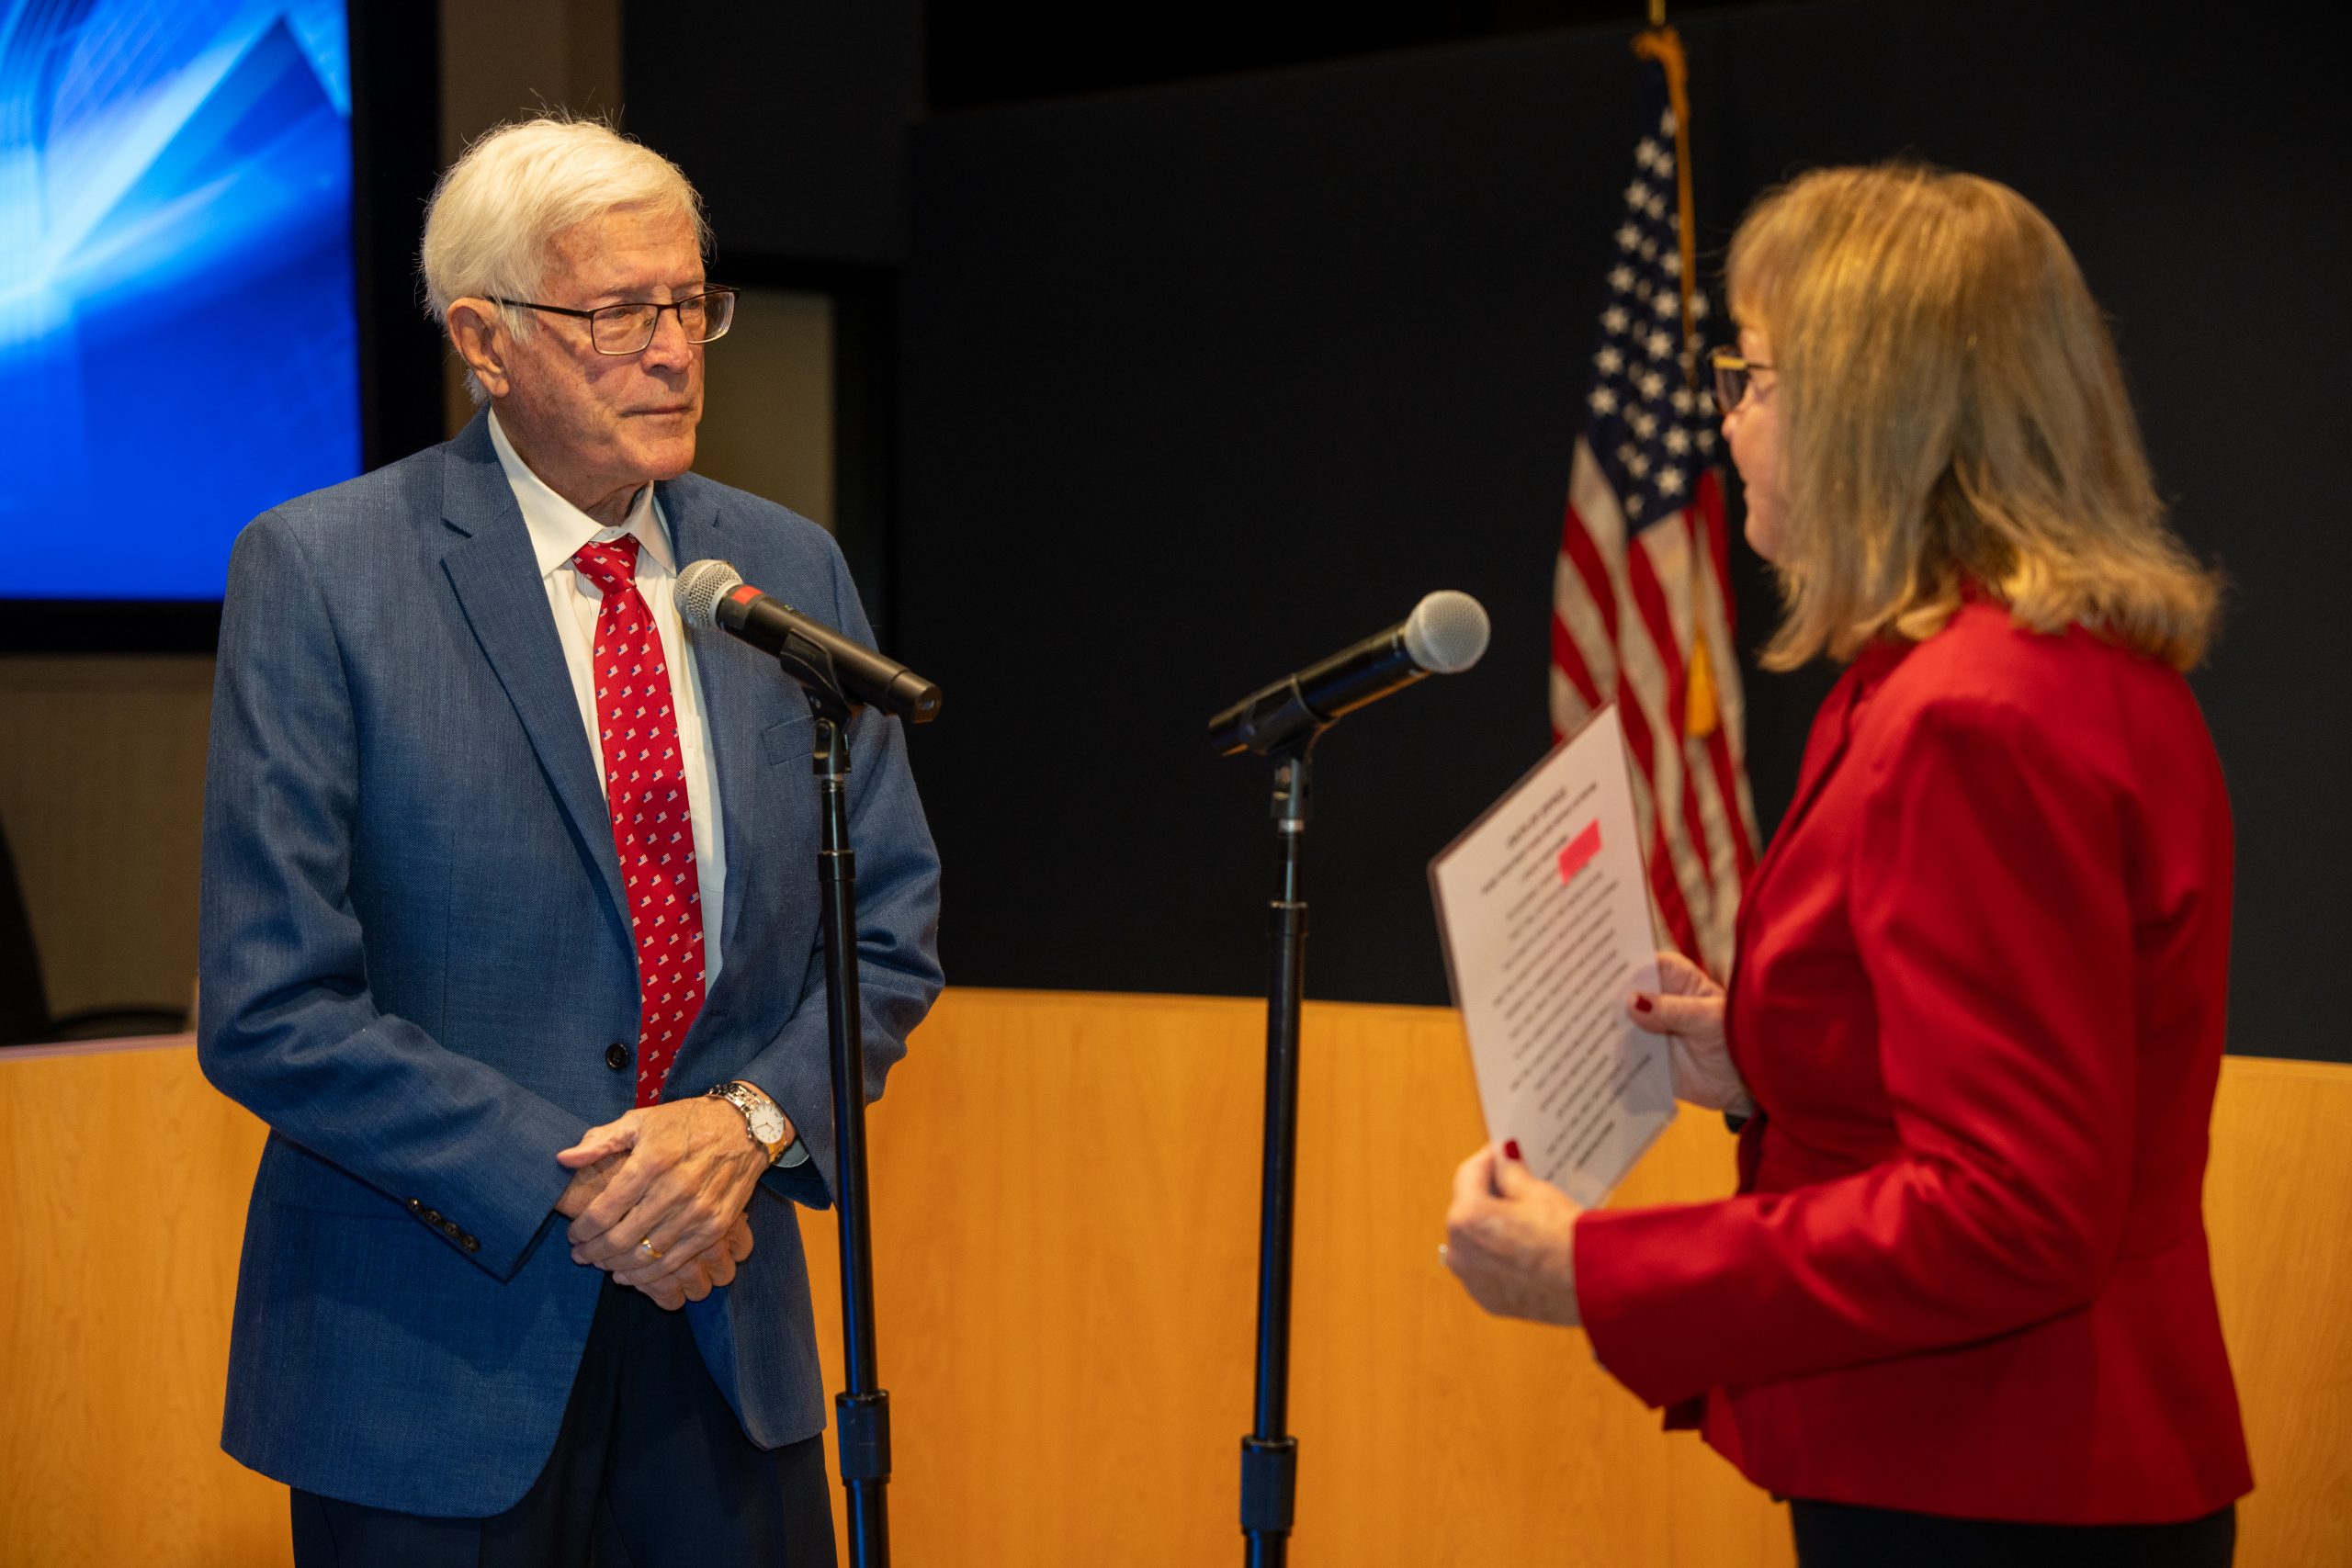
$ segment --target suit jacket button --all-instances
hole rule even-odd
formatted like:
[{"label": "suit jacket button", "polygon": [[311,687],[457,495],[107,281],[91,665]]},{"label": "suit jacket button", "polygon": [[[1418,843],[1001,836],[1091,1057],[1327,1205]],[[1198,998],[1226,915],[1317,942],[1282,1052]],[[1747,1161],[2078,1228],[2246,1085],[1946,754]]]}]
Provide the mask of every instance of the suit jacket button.
[{"label": "suit jacket button", "polygon": [[605,1060],[609,1068],[616,1072],[624,1071],[628,1066],[629,1059],[628,1048],[620,1043],[615,1043],[608,1045],[605,1054]]},{"label": "suit jacket button", "polygon": [[405,1201],[405,1206],[413,1213],[420,1212],[422,1207],[421,1200],[413,1197]]},{"label": "suit jacket button", "polygon": [[428,1208],[423,1211],[422,1217],[425,1222],[438,1227],[443,1222],[443,1217],[437,1210]]},{"label": "suit jacket button", "polygon": [[441,1228],[447,1235],[454,1239],[461,1234],[460,1228],[455,1221],[444,1220],[441,1224]]},{"label": "suit jacket button", "polygon": [[469,1234],[460,1236],[460,1244],[464,1251],[469,1254],[478,1252],[480,1248],[480,1244],[477,1238]]}]

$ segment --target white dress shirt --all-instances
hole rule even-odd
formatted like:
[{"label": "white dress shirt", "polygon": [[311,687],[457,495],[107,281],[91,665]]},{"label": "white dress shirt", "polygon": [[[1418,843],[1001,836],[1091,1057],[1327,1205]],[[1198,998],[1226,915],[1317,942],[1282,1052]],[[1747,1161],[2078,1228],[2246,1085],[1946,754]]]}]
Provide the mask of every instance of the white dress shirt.
[{"label": "white dress shirt", "polygon": [[606,529],[548,486],[522,461],[492,412],[488,420],[492,445],[526,525],[595,765],[600,791],[605,779],[594,685],[594,649],[602,594],[571,558],[582,546],[633,536],[640,543],[635,581],[652,615],[666,658],[692,829],[702,916],[705,995],[715,985],[723,961],[721,941],[726,869],[719,797],[695,660],[673,598],[677,561],[650,483],[639,490],[622,525]]}]

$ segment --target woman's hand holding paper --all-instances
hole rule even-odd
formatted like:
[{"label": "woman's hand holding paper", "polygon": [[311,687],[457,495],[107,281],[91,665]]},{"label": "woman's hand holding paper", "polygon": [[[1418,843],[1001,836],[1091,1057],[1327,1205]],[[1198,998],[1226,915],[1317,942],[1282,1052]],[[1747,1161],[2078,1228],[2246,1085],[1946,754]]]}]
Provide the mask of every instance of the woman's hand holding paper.
[{"label": "woman's hand holding paper", "polygon": [[1661,952],[1657,955],[1661,987],[1657,994],[1636,993],[1628,1004],[1629,1015],[1639,1029],[1667,1037],[1674,1093],[1678,1099],[1700,1108],[1751,1116],[1757,1110],[1729,1054],[1724,1025],[1725,992],[1703,969],[1678,952]]},{"label": "woman's hand holding paper", "polygon": [[1565,1326],[1579,1325],[1573,1257],[1574,1227],[1583,1210],[1557,1188],[1532,1174],[1521,1162],[1489,1145],[1466,1159],[1457,1169],[1442,1258],[1477,1303],[1489,1313]]}]

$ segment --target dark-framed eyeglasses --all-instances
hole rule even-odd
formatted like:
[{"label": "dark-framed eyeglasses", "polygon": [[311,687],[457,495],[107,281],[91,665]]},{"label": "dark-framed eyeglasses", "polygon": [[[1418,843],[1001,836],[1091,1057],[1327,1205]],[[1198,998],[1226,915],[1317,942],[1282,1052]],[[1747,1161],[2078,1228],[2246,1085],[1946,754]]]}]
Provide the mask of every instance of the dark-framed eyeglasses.
[{"label": "dark-framed eyeglasses", "polygon": [[662,312],[672,311],[689,344],[707,344],[725,335],[731,324],[738,292],[730,288],[716,288],[671,302],[628,302],[587,310],[496,297],[496,303],[584,320],[589,323],[592,344],[597,354],[613,356],[631,356],[640,354],[652,343]]},{"label": "dark-framed eyeglasses", "polygon": [[1747,396],[1757,373],[1774,370],[1771,365],[1748,360],[1728,350],[1714,350],[1709,357],[1719,413],[1726,414],[1736,410]]}]

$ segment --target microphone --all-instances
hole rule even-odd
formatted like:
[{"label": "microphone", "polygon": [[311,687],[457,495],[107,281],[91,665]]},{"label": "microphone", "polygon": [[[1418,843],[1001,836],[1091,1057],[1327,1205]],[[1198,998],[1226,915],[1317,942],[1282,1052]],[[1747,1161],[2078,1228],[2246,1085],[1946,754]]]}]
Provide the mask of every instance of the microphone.
[{"label": "microphone", "polygon": [[1457,673],[1475,665],[1486,650],[1491,632],[1487,615],[1476,600],[1466,593],[1442,590],[1424,597],[1404,622],[1263,688],[1214,716],[1209,723],[1211,749],[1227,756],[1245,750],[1266,753],[1432,673]]},{"label": "microphone", "polygon": [[910,670],[750,585],[728,561],[707,558],[685,566],[676,580],[673,603],[688,626],[722,630],[768,653],[829,676],[850,701],[870,705],[921,725],[936,717],[943,696],[938,687]]}]

